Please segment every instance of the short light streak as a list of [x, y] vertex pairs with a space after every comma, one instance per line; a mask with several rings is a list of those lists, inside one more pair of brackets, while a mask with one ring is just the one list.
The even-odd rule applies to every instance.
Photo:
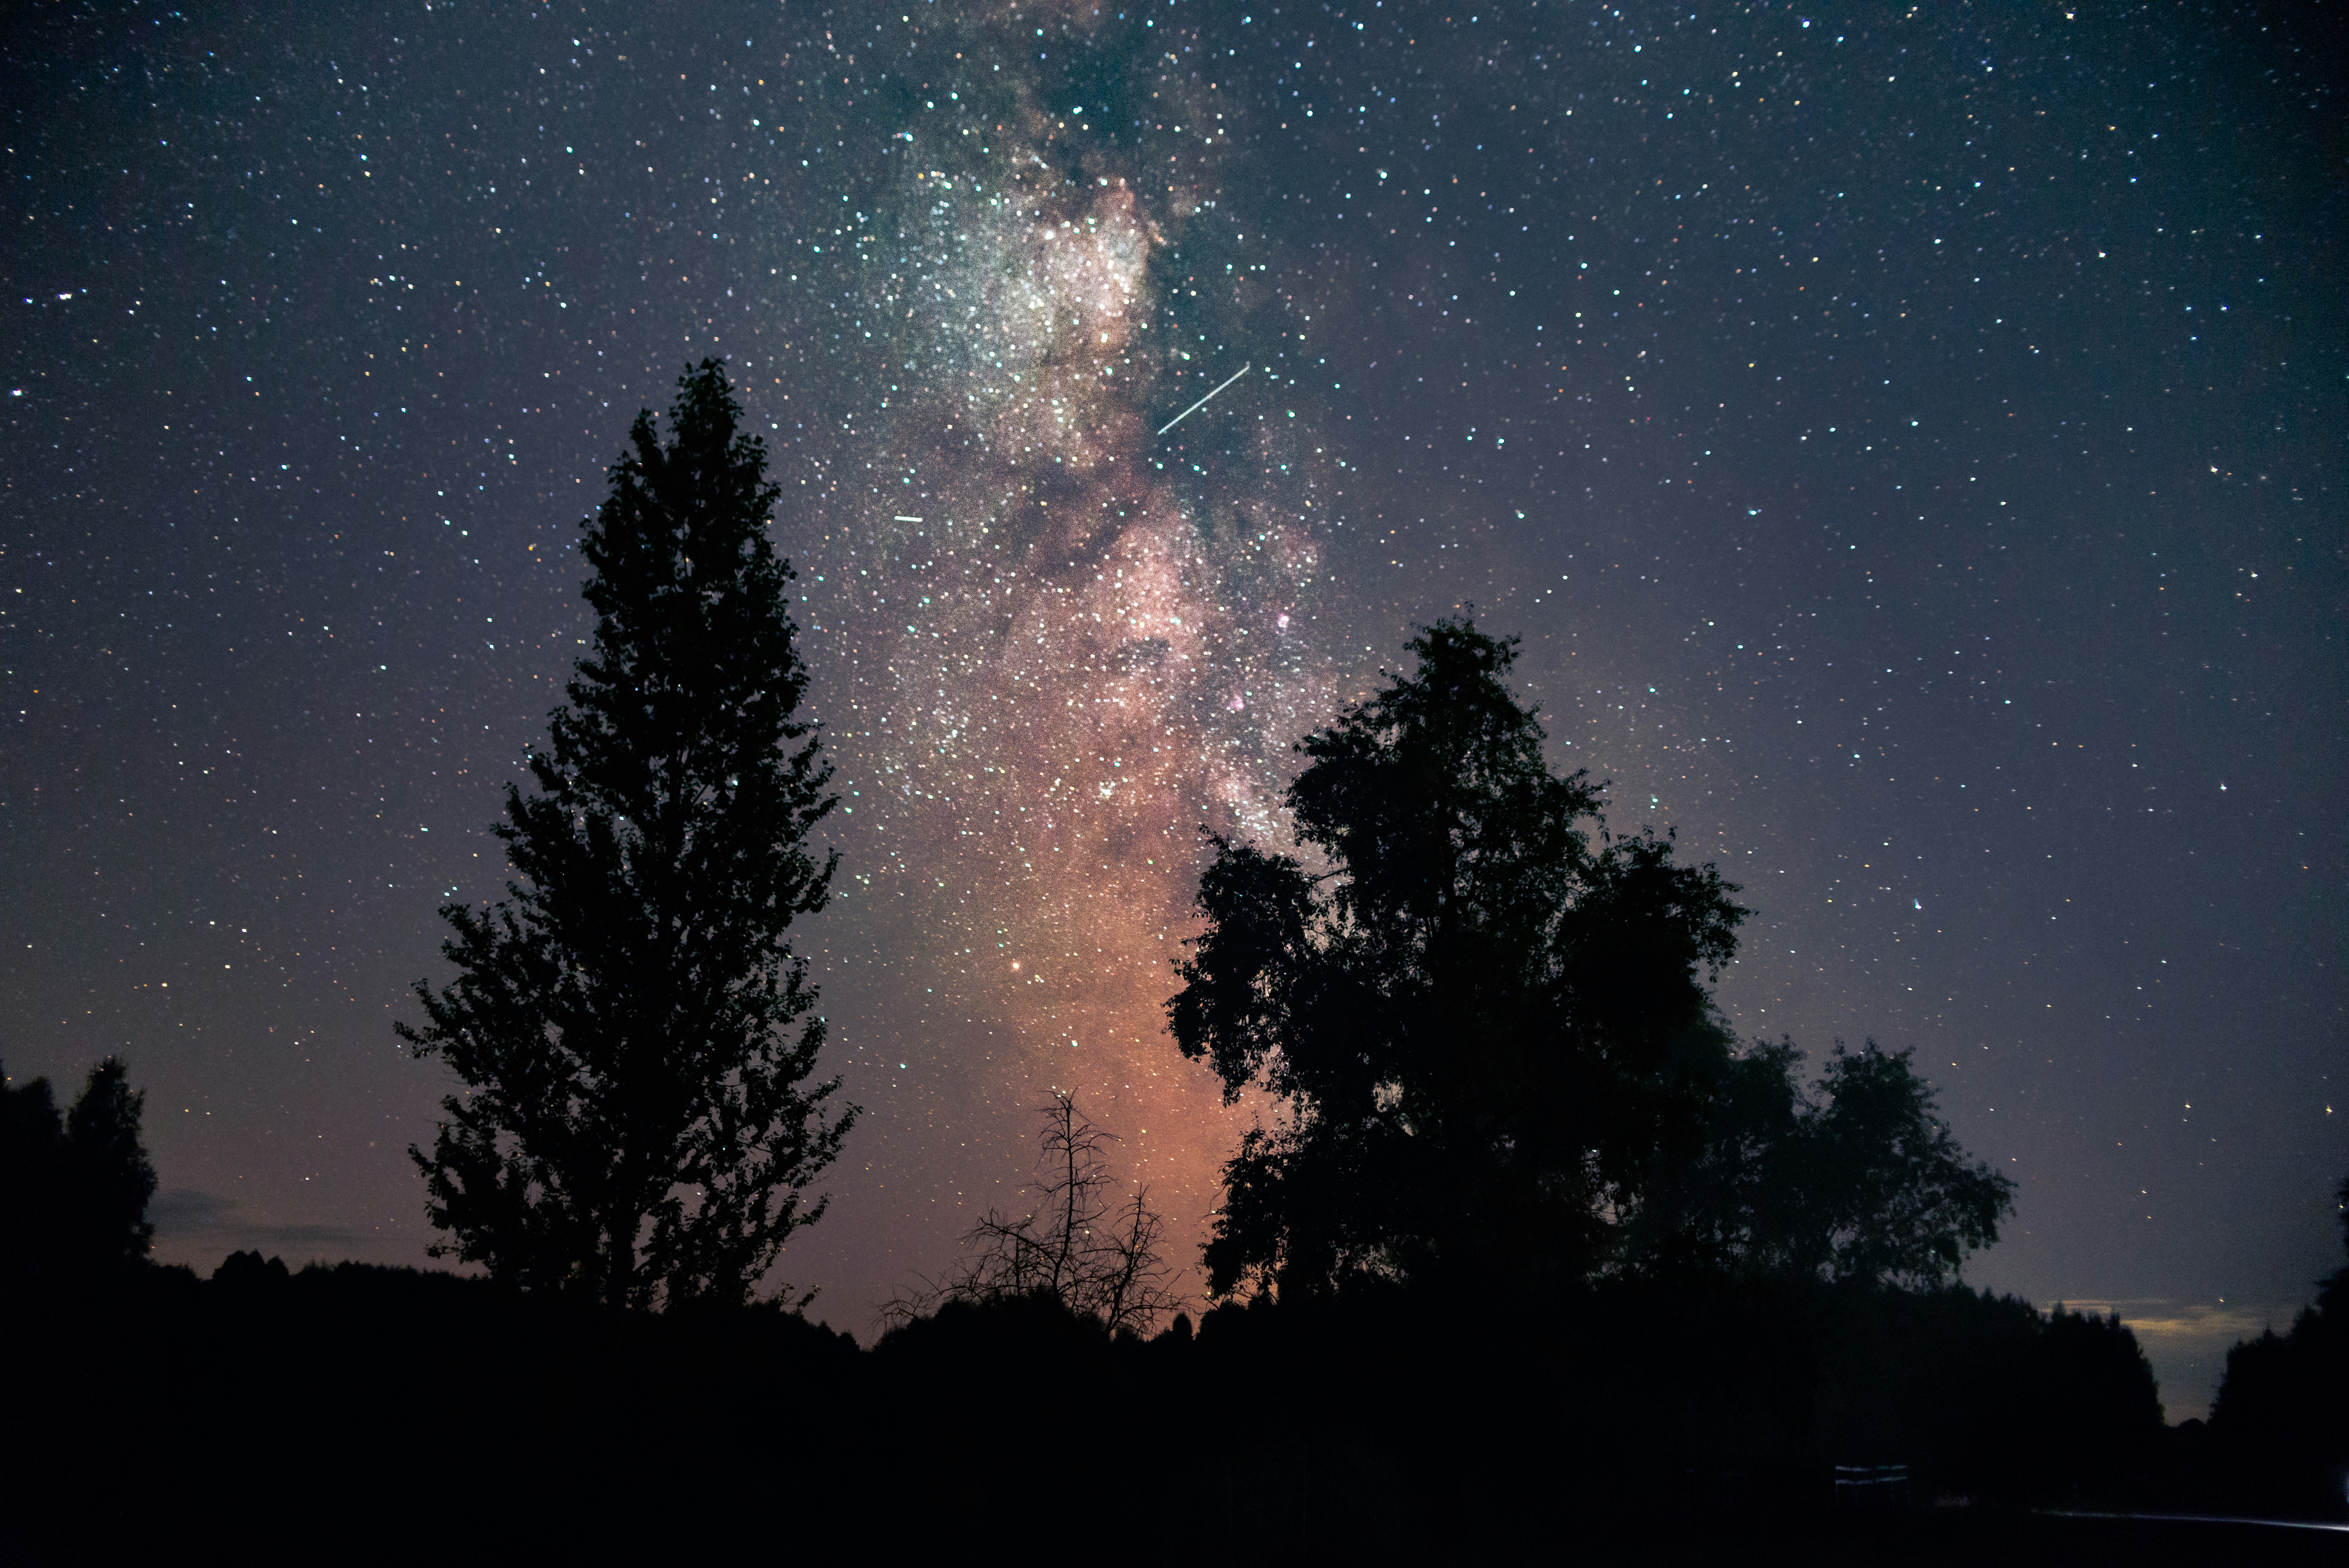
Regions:
[[2057, 1509], [2036, 1510], [2052, 1517], [2248, 1525], [2343, 1532], [2349, 1532], [2349, 1525], [2330, 1522], [2241, 1516], [2167, 1513], [2109, 1512]]
[[1162, 436], [1249, 371], [1252, 366], [1245, 364], [1240, 369], [1158, 429], [1156, 435]]

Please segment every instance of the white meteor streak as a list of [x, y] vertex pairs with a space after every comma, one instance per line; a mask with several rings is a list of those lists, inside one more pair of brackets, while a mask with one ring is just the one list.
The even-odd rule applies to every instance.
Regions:
[[1244, 365], [1240, 371], [1235, 373], [1160, 428], [1155, 434], [1162, 436], [1226, 388], [1248, 372], [1252, 365]]
[[917, 522], [921, 522], [926, 520], [921, 517], [904, 514], [895, 514], [893, 521]]

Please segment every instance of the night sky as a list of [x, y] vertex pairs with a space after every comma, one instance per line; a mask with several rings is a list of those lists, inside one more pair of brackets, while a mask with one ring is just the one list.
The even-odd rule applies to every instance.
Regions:
[[1671, 824], [1755, 910], [1717, 999], [1744, 1034], [1913, 1047], [1964, 1144], [2019, 1182], [2018, 1212], [1968, 1283], [2122, 1311], [2152, 1352], [2172, 1418], [2201, 1412], [2232, 1338], [2287, 1320], [2339, 1258], [2333, 1188], [2349, 1170], [2344, 958], [2344, 137], [2335, 38], [2227, 7], [1499, 4], [514, 6], [398, 0], [380, 6], [50, 7], [18, 14], [0, 71], [7, 122], [0, 538], [0, 1051], [11, 1074], [70, 1079], [114, 1051], [147, 1088], [160, 1257], [210, 1270], [230, 1248], [417, 1264], [430, 1235], [408, 1157], [450, 1080], [394, 1040], [417, 978], [446, 979], [437, 905], [500, 895], [494, 819], [589, 632], [574, 544], [630, 420], [703, 356], [724, 356], [784, 494], [774, 538], [797, 564], [811, 699], [839, 768], [839, 899], [802, 928], [860, 1127], [781, 1272], [854, 1330], [1030, 1173], [1036, 1103], [1070, 1087], [1187, 1237], [1251, 1107], [1227, 1110], [1162, 1028], [1206, 826], [1279, 841], [1291, 743], [1377, 686], [1414, 625], [1463, 609], [1524, 643], [1516, 687], [1542, 708], [1556, 766], [1609, 780], [1612, 825]]

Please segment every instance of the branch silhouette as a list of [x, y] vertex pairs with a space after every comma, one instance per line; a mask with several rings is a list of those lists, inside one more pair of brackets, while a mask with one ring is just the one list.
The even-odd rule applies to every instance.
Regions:
[[1050, 1298], [1075, 1315], [1093, 1319], [1111, 1333], [1127, 1332], [1145, 1336], [1187, 1304], [1171, 1286], [1174, 1268], [1162, 1254], [1164, 1219], [1150, 1207], [1144, 1184], [1122, 1198], [1107, 1154], [1117, 1137], [1083, 1116], [1072, 1093], [1061, 1091], [1040, 1108], [1040, 1177], [1022, 1190], [1035, 1201], [1024, 1214], [990, 1209], [962, 1238], [962, 1255], [951, 1270], [885, 1304], [878, 1316], [885, 1328], [935, 1313], [950, 1301], [981, 1305], [1036, 1296]]

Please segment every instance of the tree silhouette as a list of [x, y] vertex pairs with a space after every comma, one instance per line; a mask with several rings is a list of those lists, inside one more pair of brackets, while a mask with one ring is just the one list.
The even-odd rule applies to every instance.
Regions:
[[1207, 926], [1178, 969], [1184, 988], [1168, 1003], [1173, 1034], [1185, 1055], [1209, 1063], [1231, 1101], [1254, 1082], [1279, 1105], [1278, 1120], [1248, 1132], [1225, 1171], [1226, 1197], [1206, 1251], [1211, 1290], [1318, 1294], [1358, 1277], [1511, 1279], [1522, 1286], [1583, 1277], [1609, 1254], [1612, 1215], [1634, 1205], [1662, 1150], [1695, 1142], [1726, 1046], [1703, 980], [1730, 957], [1742, 911], [1714, 870], [1675, 865], [1670, 839], [1606, 834], [1588, 777], [1550, 772], [1535, 712], [1516, 703], [1503, 681], [1516, 651], [1462, 620], [1438, 622], [1408, 645], [1420, 665], [1300, 745], [1309, 764], [1287, 795], [1302, 849], [1318, 863], [1220, 839], [1197, 895]]
[[110, 1055], [91, 1068], [65, 1120], [66, 1142], [82, 1232], [91, 1262], [109, 1266], [145, 1261], [150, 1252], [154, 1227], [144, 1215], [159, 1182], [140, 1138], [145, 1092], [129, 1088], [126, 1063]]
[[450, 1235], [434, 1247], [527, 1290], [578, 1290], [611, 1305], [746, 1300], [793, 1231], [823, 1212], [803, 1190], [833, 1158], [857, 1113], [823, 1114], [838, 1079], [809, 1085], [825, 1034], [805, 965], [785, 940], [792, 920], [824, 907], [836, 859], [812, 860], [808, 835], [835, 803], [813, 726], [796, 716], [807, 682], [787, 604], [792, 572], [766, 537], [778, 489], [766, 479], [763, 443], [736, 431], [739, 409], [717, 360], [682, 377], [665, 444], [649, 412], [638, 415], [604, 507], [584, 524], [585, 597], [598, 615], [594, 642], [552, 720], [551, 746], [530, 756], [534, 794], [509, 786], [501, 837], [515, 876], [505, 900], [485, 910], [444, 906], [459, 979], [440, 991], [419, 982], [427, 1026], [398, 1030], [419, 1055], [444, 1059], [468, 1088], [448, 1098], [434, 1149], [409, 1151], [427, 1179], [429, 1218]]
[[1147, 1187], [1137, 1186], [1130, 1198], [1120, 1198], [1106, 1151], [1115, 1137], [1085, 1119], [1070, 1092], [1062, 1091], [1041, 1107], [1040, 1175], [1023, 1190], [1034, 1197], [1032, 1208], [1016, 1216], [992, 1208], [963, 1238], [964, 1256], [946, 1278], [884, 1305], [883, 1321], [901, 1324], [952, 1302], [985, 1304], [1034, 1296], [1048, 1297], [1079, 1316], [1093, 1318], [1112, 1333], [1124, 1329], [1145, 1336], [1185, 1305], [1167, 1284], [1173, 1271], [1159, 1252], [1164, 1222], [1147, 1203]]
[[1790, 1041], [1757, 1045], [1722, 1065], [1705, 1136], [1692, 1158], [1666, 1157], [1627, 1221], [1628, 1260], [1651, 1269], [1694, 1263], [1746, 1274], [1864, 1281], [1920, 1288], [1940, 1284], [1955, 1273], [1967, 1253], [1995, 1242], [1999, 1219], [2013, 1210], [2013, 1182], [1965, 1155], [1934, 1109], [1932, 1088], [1913, 1071], [1910, 1052], [1886, 1053], [1871, 1039], [1856, 1054], [1838, 1044], [1809, 1093], [1795, 1079], [1801, 1053]]
[[54, 1281], [62, 1277], [92, 1277], [146, 1262], [154, 1229], [144, 1214], [158, 1181], [140, 1137], [145, 1091], [129, 1088], [126, 1064], [110, 1055], [92, 1068], [72, 1106], [61, 1116], [46, 1077], [12, 1088], [0, 1082], [0, 1255], [22, 1282]]
[[[2209, 1424], [2229, 1490], [2241, 1504], [2335, 1518], [2349, 1516], [2343, 1479], [2349, 1474], [2349, 1264], [2319, 1281], [2318, 1301], [2300, 1314], [2284, 1336], [2271, 1329], [2230, 1349]], [[2349, 1246], [2349, 1180], [2335, 1191], [2345, 1246]]]
[[1833, 1278], [1873, 1280], [1917, 1287], [1939, 1283], [1956, 1271], [1966, 1253], [1996, 1241], [1998, 1218], [2012, 1210], [2014, 1183], [1979, 1161], [1969, 1162], [1945, 1124], [1934, 1115], [1932, 1089], [1912, 1071], [1910, 1052], [1885, 1053], [1870, 1039], [1857, 1054], [1837, 1047], [1819, 1080], [1820, 1098], [1806, 1119], [1796, 1168], [1785, 1180], [1805, 1191], [1810, 1221], [1795, 1243], [1795, 1264]]

